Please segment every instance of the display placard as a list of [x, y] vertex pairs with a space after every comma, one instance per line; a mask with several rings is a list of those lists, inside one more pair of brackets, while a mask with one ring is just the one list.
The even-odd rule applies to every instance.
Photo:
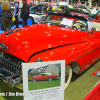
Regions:
[[64, 17], [60, 24], [71, 26], [73, 22], [73, 20], [65, 18]]
[[22, 64], [23, 78], [23, 91], [24, 93], [22, 94], [26, 94], [28, 95], [24, 96], [24, 100], [64, 100], [64, 92], [65, 76], [65, 60], [61, 60], [59, 61], [40, 62], [28, 63], [24, 63]]

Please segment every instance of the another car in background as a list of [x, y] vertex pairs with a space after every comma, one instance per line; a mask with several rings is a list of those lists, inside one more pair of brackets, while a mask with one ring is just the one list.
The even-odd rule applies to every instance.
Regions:
[[77, 8], [79, 11], [88, 13], [90, 11], [88, 9], [84, 8]]
[[[29, 25], [36, 23], [38, 23], [41, 19], [42, 21], [42, 17], [43, 18], [47, 15], [40, 13], [36, 12], [38, 13], [34, 12], [36, 13], [31, 13], [30, 11], [29, 16], [29, 20], [27, 20], [31, 22], [28, 22], [31, 24]], [[21, 7], [20, 9], [19, 7], [19, 9], [18, 22], [22, 22], [22, 18], [20, 18]], [[14, 7], [12, 7], [11, 8], [14, 12]]]
[[[83, 11], [78, 9], [66, 8], [67, 9], [63, 9], [62, 11], [69, 14], [73, 14], [81, 16], [88, 17], [88, 14], [90, 10], [89, 10], [86, 12]], [[96, 14], [96, 11], [94, 15], [93, 13], [91, 14], [93, 19], [95, 19], [99, 12], [100, 12], [99, 10]]]
[[62, 5], [59, 5], [60, 10], [61, 9], [72, 8], [74, 7], [71, 5], [64, 5], [66, 6]]
[[76, 8], [80, 11], [86, 13], [91, 12], [92, 16], [95, 18], [96, 18], [98, 11], [96, 8], [92, 9], [82, 8]]
[[31, 14], [40, 13], [42, 13], [42, 8], [45, 4], [44, 3], [40, 3], [40, 4], [35, 5], [29, 8], [31, 9], [29, 10]]
[[69, 8], [65, 8], [67, 9], [63, 9], [62, 11], [68, 14], [70, 14], [82, 16], [84, 17], [88, 15], [88, 13], [80, 11], [77, 9]]
[[[37, 13], [31, 14], [30, 12], [29, 16], [29, 20], [27, 21], [32, 21], [30, 23], [31, 25], [37, 23], [43, 19], [46, 15], [41, 13]], [[18, 21], [21, 22], [22, 22], [22, 18], [20, 18], [20, 13], [19, 11]]]
[[67, 8], [70, 8], [75, 9], [70, 5], [64, 5], [66, 6], [62, 5], [55, 5], [52, 9], [52, 11], [62, 11]]

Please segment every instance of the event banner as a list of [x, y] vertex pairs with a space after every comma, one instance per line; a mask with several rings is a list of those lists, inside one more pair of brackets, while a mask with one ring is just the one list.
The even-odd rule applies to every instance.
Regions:
[[42, 62], [27, 63], [23, 63], [22, 65], [23, 77], [23, 94], [27, 94], [24, 96], [24, 100], [64, 100], [64, 92], [65, 76], [65, 60], [58, 60], [60, 61], [56, 61]]

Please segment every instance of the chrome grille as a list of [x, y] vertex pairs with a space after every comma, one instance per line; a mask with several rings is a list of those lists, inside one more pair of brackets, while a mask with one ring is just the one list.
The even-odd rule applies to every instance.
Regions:
[[22, 75], [22, 63], [23, 61], [13, 56], [8, 54], [1, 51], [0, 52], [0, 73], [3, 71], [5, 71], [9, 73], [11, 75], [9, 76], [14, 75]]

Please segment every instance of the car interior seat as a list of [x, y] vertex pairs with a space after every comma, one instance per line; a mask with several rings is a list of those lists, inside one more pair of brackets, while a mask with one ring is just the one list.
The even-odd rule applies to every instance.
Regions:
[[78, 29], [85, 30], [86, 28], [86, 22], [78, 20], [79, 21], [77, 21], [71, 26], [77, 28]]

